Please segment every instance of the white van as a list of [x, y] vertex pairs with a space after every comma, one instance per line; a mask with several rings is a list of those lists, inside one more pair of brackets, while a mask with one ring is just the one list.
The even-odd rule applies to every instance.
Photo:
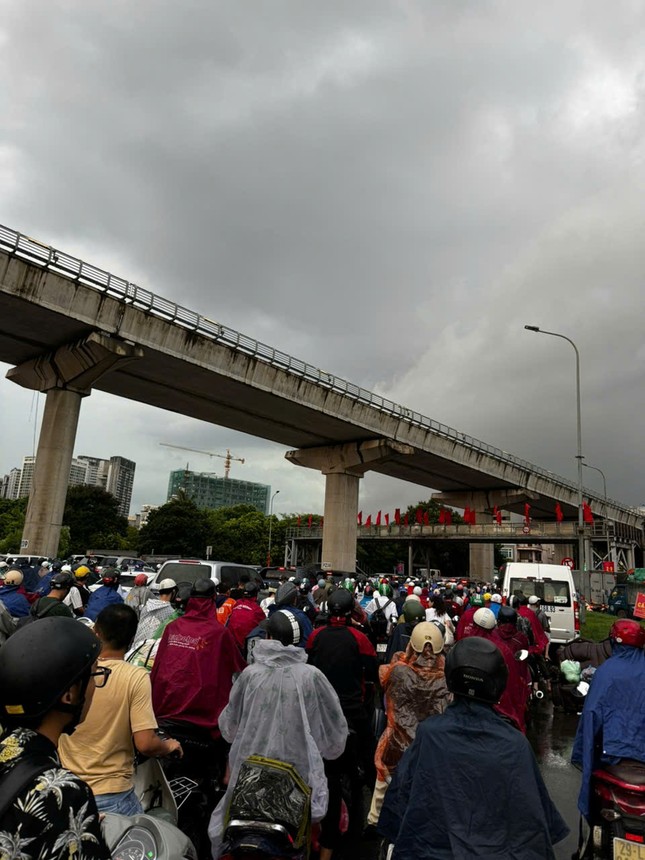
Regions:
[[550, 618], [551, 642], [555, 644], [565, 644], [580, 635], [580, 615], [572, 573], [569, 568], [563, 565], [509, 562], [502, 569], [502, 582], [503, 594], [508, 597], [524, 595], [528, 599], [532, 594], [539, 597], [541, 606]]

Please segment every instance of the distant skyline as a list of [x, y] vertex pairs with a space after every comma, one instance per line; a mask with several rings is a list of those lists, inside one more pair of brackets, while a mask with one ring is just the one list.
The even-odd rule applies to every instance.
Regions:
[[[573, 352], [566, 343], [524, 331], [527, 323], [573, 337], [581, 354], [583, 452], [587, 462], [606, 472], [608, 495], [630, 506], [645, 503], [641, 433], [645, 376], [645, 206], [645, 6], [625, 0], [575, 2], [504, 0], [468, 4], [411, 0], [328, 0], [324, 3], [272, 0], [258, 6], [229, 0], [161, 5], [144, 0], [128, 7], [89, 0], [4, 0], [0, 26], [0, 184], [0, 221], [303, 360], [571, 480], [576, 480], [575, 386]], [[188, 462], [194, 471], [218, 471], [222, 466], [206, 457], [159, 447], [161, 441], [245, 458], [230, 475], [279, 488], [275, 512], [323, 511], [324, 477], [284, 461], [285, 447], [95, 391], [83, 401], [75, 453], [114, 450], [137, 463], [131, 511], [163, 502], [168, 474]], [[44, 399], [5, 380], [8, 365], [0, 365], [0, 471], [4, 474], [34, 451]], [[429, 497], [431, 490], [369, 473], [361, 483], [359, 506], [365, 511], [392, 510]], [[589, 471], [584, 483], [602, 493], [601, 477]]]

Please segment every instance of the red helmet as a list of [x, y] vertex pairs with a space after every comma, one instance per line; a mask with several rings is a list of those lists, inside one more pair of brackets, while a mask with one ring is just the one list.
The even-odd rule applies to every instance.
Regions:
[[612, 640], [617, 643], [637, 648], [643, 648], [645, 645], [645, 629], [635, 620], [622, 619], [615, 622], [612, 626], [609, 635]]

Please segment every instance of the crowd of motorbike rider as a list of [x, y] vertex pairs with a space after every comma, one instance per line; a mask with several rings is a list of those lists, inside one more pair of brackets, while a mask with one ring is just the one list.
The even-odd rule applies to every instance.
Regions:
[[[89, 566], [44, 561], [35, 570], [0, 562], [0, 722], [5, 730], [0, 743], [0, 798], [4, 774], [24, 759], [46, 760], [51, 779], [65, 781], [60, 763], [74, 776], [64, 802], [86, 818], [85, 857], [109, 857], [97, 824], [98, 811], [142, 812], [133, 784], [135, 752], [168, 759], [168, 766], [215, 774], [204, 794], [208, 814], [190, 830], [201, 856], [233, 856], [235, 848], [226, 832], [226, 812], [242, 763], [253, 754], [293, 764], [312, 791], [311, 813], [320, 860], [330, 860], [343, 838], [343, 810], [348, 811], [353, 835], [386, 837], [394, 846], [393, 857], [442, 857], [506, 856], [493, 851], [512, 848], [518, 860], [554, 856], [552, 847], [568, 830], [548, 796], [524, 734], [530, 699], [540, 683], [548, 689], [549, 628], [537, 596], [503, 595], [491, 584], [446, 583], [393, 577], [366, 578], [320, 571], [298, 578], [288, 570], [266, 599], [246, 574], [232, 587], [203, 578], [187, 584], [164, 579], [153, 594], [143, 572], [126, 595], [120, 587], [118, 569], [103, 569], [98, 587], [89, 591]], [[68, 856], [54, 850], [70, 827], [52, 806], [52, 826], [39, 831], [30, 811], [38, 807], [33, 785], [21, 785], [8, 812], [0, 806], [0, 842], [27, 838], [21, 858]], [[582, 768], [581, 813], [590, 816], [589, 786], [603, 724], [602, 691], [611, 688], [612, 667], [608, 667], [584, 709], [573, 758]], [[645, 763], [645, 700], [633, 730], [621, 736], [616, 703], [605, 731], [617, 741], [605, 745], [610, 761], [626, 757]], [[643, 637], [624, 629], [623, 623], [615, 650], [632, 682], [645, 680]], [[366, 829], [359, 799], [365, 785], [372, 794]], [[524, 768], [498, 769], [500, 752], [506, 760], [524, 762]], [[45, 658], [55, 642], [65, 657], [52, 664]], [[484, 790], [472, 795], [479, 778]], [[644, 684], [633, 695], [641, 702]]]

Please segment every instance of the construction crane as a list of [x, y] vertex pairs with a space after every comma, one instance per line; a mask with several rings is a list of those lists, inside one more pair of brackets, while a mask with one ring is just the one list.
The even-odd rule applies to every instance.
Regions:
[[224, 469], [224, 475], [225, 479], [228, 479], [230, 474], [231, 462], [234, 461], [244, 464], [245, 460], [242, 458], [233, 457], [229, 448], [228, 450], [227, 448], [226, 455], [187, 447], [163, 442], [159, 442], [161, 446], [197, 453], [203, 454], [207, 456], [221, 458], [225, 460]]

